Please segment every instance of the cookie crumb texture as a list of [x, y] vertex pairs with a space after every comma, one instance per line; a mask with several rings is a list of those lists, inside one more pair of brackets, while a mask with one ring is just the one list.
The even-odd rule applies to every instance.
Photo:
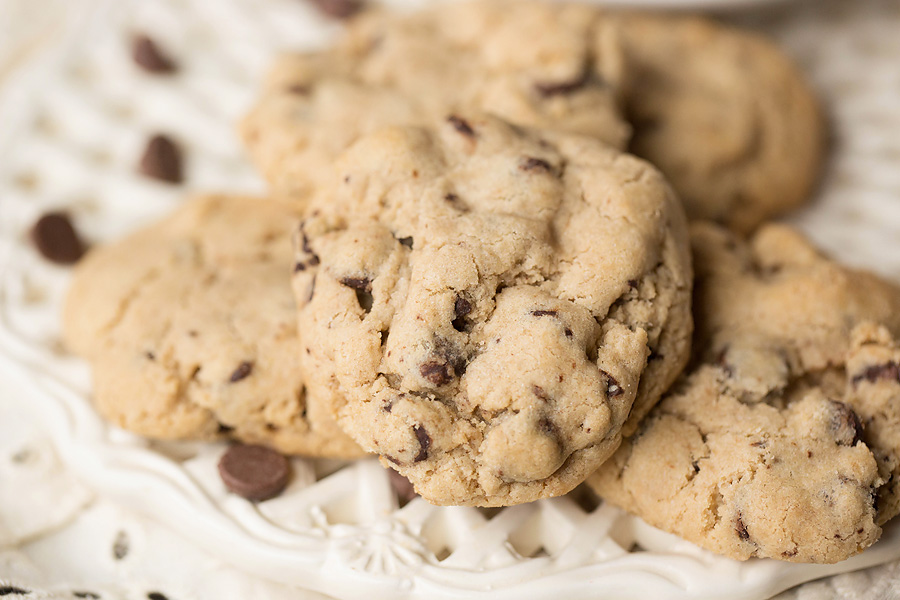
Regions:
[[339, 429], [328, 412], [309, 404], [296, 364], [302, 347], [296, 331], [296, 309], [289, 282], [291, 249], [290, 236], [297, 214], [283, 205], [251, 198], [208, 196], [190, 200], [172, 216], [118, 242], [92, 250], [78, 265], [64, 309], [64, 335], [67, 347], [92, 363], [95, 403], [99, 412], [117, 425], [147, 437], [166, 439], [214, 439], [227, 437], [271, 446], [291, 455], [358, 456], [363, 453]]
[[388, 128], [360, 141], [339, 161], [337, 186], [319, 199], [298, 233], [294, 282], [304, 340], [303, 366], [311, 396], [328, 396], [346, 432], [409, 479], [422, 496], [436, 504], [499, 506], [567, 493], [604, 461], [677, 375], [687, 359], [691, 329], [689, 305], [691, 272], [683, 212], [662, 177], [649, 165], [590, 138], [520, 129], [495, 118], [452, 115], [433, 128]]
[[321, 53], [285, 55], [273, 68], [261, 97], [241, 125], [241, 134], [255, 162], [278, 195], [304, 200], [310, 185], [320, 181], [338, 155], [363, 135], [388, 125], [421, 125], [456, 111], [484, 110], [520, 125], [547, 127], [593, 136], [623, 148], [631, 130], [621, 115], [619, 92], [623, 67], [617, 34], [599, 20], [599, 12], [590, 6], [499, 0], [434, 6], [412, 14], [373, 10], [355, 18], [333, 48]]
[[900, 472], [900, 351], [894, 338], [900, 330], [900, 290], [868, 274], [845, 269], [823, 257], [798, 234], [783, 226], [767, 225], [746, 244], [714, 225], [698, 224], [692, 228], [697, 285], [695, 289], [696, 347], [700, 351], [688, 373], [649, 414], [641, 428], [589, 481], [602, 497], [655, 525], [716, 552], [735, 558], [766, 557], [795, 562], [834, 563], [856, 554], [879, 539], [882, 524], [899, 512], [898, 479]]

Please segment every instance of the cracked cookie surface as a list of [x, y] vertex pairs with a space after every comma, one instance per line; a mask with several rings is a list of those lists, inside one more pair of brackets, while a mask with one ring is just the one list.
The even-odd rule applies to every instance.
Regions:
[[298, 233], [294, 282], [305, 346], [302, 364], [311, 395], [330, 398], [343, 428], [359, 443], [409, 479], [422, 496], [435, 504], [506, 505], [567, 493], [612, 453], [680, 371], [689, 356], [691, 275], [683, 211], [666, 183], [653, 166], [590, 138], [540, 130], [524, 130], [492, 117], [453, 115], [429, 128], [387, 128], [359, 141], [337, 163], [337, 184], [317, 200]]
[[691, 226], [695, 269], [694, 311], [696, 324], [694, 364], [650, 413], [640, 428], [588, 482], [602, 497], [657, 526], [731, 558], [767, 557], [798, 562], [832, 563], [853, 555], [877, 541], [883, 523], [897, 514], [900, 447], [900, 351], [893, 337], [900, 331], [900, 290], [875, 276], [841, 267], [818, 253], [801, 235], [784, 226], [766, 225], [746, 244], [713, 224], [698, 223]]
[[77, 267], [65, 307], [64, 332], [66, 346], [92, 363], [95, 404], [99, 412], [118, 426], [146, 436], [165, 439], [205, 439], [230, 438], [269, 445], [285, 453], [324, 456], [358, 456], [364, 453], [337, 427], [328, 408], [309, 404], [297, 366], [302, 346], [296, 330], [296, 309], [290, 285], [291, 251], [290, 235], [298, 216], [293, 209], [277, 203], [239, 197], [208, 196], [191, 199], [169, 218], [109, 245], [92, 250]]
[[435, 6], [413, 14], [374, 12], [355, 19], [334, 47], [321, 53], [286, 55], [273, 68], [262, 96], [242, 123], [241, 133], [251, 155], [278, 195], [302, 198], [309, 185], [319, 181], [335, 158], [360, 136], [386, 125], [419, 125], [457, 111], [475, 110], [492, 113], [517, 124], [561, 129], [593, 136], [620, 147], [625, 145], [631, 129], [620, 116], [618, 92], [623, 69], [617, 34], [598, 19], [598, 10], [586, 6], [505, 0]]
[[629, 150], [655, 164], [668, 178], [683, 201], [689, 219], [711, 219], [745, 234], [767, 219], [798, 207], [811, 196], [823, 161], [826, 128], [816, 98], [800, 72], [780, 50], [763, 37], [700, 18], [627, 14], [610, 17], [619, 24], [628, 77], [623, 87], [625, 112], [635, 131]]

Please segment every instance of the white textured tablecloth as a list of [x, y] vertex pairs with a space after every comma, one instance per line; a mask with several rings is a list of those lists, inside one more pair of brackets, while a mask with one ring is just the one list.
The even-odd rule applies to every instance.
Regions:
[[[97, 497], [68, 474], [56, 455], [51, 441], [27, 412], [27, 393], [0, 384], [0, 591], [6, 580], [24, 581], [49, 591], [65, 581], [66, 592], [34, 592], [28, 597], [73, 598], [72, 591], [103, 593], [104, 597], [145, 598], [156, 590], [175, 600], [217, 598], [222, 590], [239, 591], [246, 598], [320, 598], [316, 595], [244, 576], [197, 548], [176, 533]], [[774, 35], [807, 71], [824, 96], [832, 118], [835, 154], [816, 206], [800, 218], [799, 223], [820, 244], [844, 261], [878, 267], [871, 256], [862, 255], [843, 243], [839, 230], [834, 230], [835, 215], [857, 220], [856, 205], [869, 194], [889, 194], [900, 205], [900, 0], [809, 0], [784, 3], [725, 17]], [[63, 22], [77, 14], [82, 0], [0, 0], [0, 79], [32, 51], [49, 41]], [[900, 566], [899, 562], [799, 586], [779, 596], [777, 600], [900, 599]], [[123, 556], [113, 556], [107, 543], [111, 532], [121, 532]], [[879, 271], [900, 281], [892, 259]], [[60, 547], [79, 551], [61, 553]], [[178, 565], [190, 565], [189, 573]]]

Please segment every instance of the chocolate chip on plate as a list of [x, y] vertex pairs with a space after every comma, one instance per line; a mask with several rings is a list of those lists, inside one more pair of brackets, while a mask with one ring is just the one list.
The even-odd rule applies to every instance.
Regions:
[[158, 46], [152, 39], [145, 35], [138, 35], [134, 37], [132, 44], [132, 57], [135, 63], [146, 71], [153, 73], [173, 73], [176, 69], [176, 65]]
[[310, 0], [321, 12], [330, 17], [338, 19], [345, 19], [351, 17], [363, 8], [363, 2], [360, 0]]
[[85, 247], [74, 228], [67, 214], [59, 212], [51, 212], [41, 216], [31, 229], [31, 238], [35, 246], [44, 258], [52, 262], [60, 264], [74, 264], [84, 255]]
[[141, 173], [149, 177], [175, 184], [181, 183], [183, 179], [181, 151], [174, 141], [163, 135], [155, 135], [149, 140], [140, 162], [139, 169]]
[[235, 444], [231, 446], [222, 456], [218, 465], [220, 477], [228, 490], [251, 501], [263, 501], [274, 497], [281, 493], [287, 484], [290, 476], [290, 465], [286, 458], [272, 449], [258, 445]]

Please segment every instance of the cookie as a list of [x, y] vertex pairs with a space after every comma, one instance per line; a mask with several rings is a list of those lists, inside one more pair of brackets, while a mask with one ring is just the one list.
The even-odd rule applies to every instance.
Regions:
[[383, 126], [427, 123], [456, 111], [483, 110], [519, 124], [554, 128], [591, 135], [620, 147], [625, 145], [631, 129], [620, 116], [618, 91], [622, 74], [622, 58], [615, 30], [598, 21], [598, 11], [586, 6], [504, 0], [435, 6], [410, 15], [382, 12], [369, 13], [353, 21], [335, 47], [318, 54], [287, 55], [274, 66], [262, 96], [241, 124], [241, 133], [253, 159], [278, 195], [304, 198], [309, 186], [321, 181], [334, 159], [360, 136]]
[[64, 337], [67, 347], [92, 363], [95, 404], [100, 413], [118, 426], [148, 437], [166, 439], [202, 439], [232, 438], [266, 445], [290, 454], [348, 457], [362, 455], [361, 450], [339, 430], [326, 408], [309, 403], [297, 365], [302, 347], [296, 328], [296, 309], [290, 285], [291, 251], [290, 235], [297, 218], [295, 211], [278, 203], [239, 197], [209, 196], [192, 199], [169, 218], [117, 242], [91, 251], [77, 266], [64, 311]]
[[624, 86], [625, 112], [635, 131], [629, 150], [653, 163], [666, 175], [684, 203], [689, 219], [711, 219], [743, 233], [749, 232], [761, 222], [794, 209], [810, 198], [822, 165], [826, 131], [817, 100], [798, 69], [775, 46], [762, 37], [699, 18], [636, 14], [611, 17], [619, 23], [629, 78]]
[[390, 127], [363, 138], [336, 163], [337, 184], [319, 198], [298, 234], [294, 282], [305, 346], [302, 363], [311, 395], [330, 397], [342, 427], [363, 447], [408, 478], [419, 494], [435, 504], [502, 506], [567, 493], [612, 453], [680, 371], [689, 355], [691, 271], [683, 211], [662, 176], [648, 164], [589, 137], [520, 128], [493, 117], [456, 114], [430, 127]]
[[687, 373], [650, 413], [641, 427], [589, 481], [600, 496], [654, 525], [731, 558], [767, 557], [796, 562], [833, 563], [852, 556], [879, 539], [882, 524], [898, 513], [900, 462], [900, 354], [895, 337], [900, 330], [900, 290], [874, 276], [844, 268], [821, 255], [799, 234], [784, 226], [765, 225], [747, 244], [712, 224], [694, 224], [692, 235], [697, 283], [695, 289], [695, 360]]

